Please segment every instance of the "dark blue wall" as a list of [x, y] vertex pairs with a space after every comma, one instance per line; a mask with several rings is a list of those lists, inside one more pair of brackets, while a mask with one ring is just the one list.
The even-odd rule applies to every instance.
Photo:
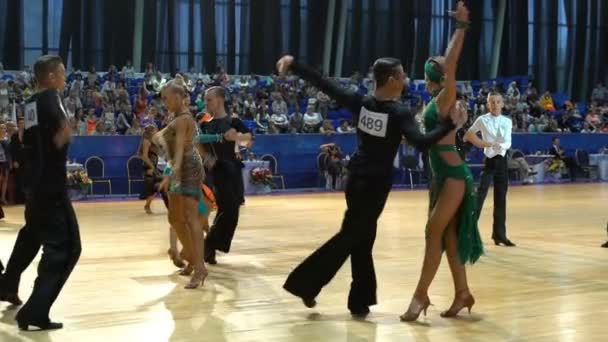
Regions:
[[[356, 135], [351, 135], [257, 135], [252, 151], [258, 156], [268, 153], [273, 154], [278, 159], [278, 172], [285, 177], [286, 188], [317, 187], [317, 177], [316, 158], [319, 152], [319, 146], [323, 144], [333, 142], [339, 145], [345, 153], [351, 154], [356, 148]], [[100, 156], [106, 163], [106, 176], [112, 179], [113, 194], [127, 194], [127, 179], [126, 162], [129, 157], [135, 154], [139, 145], [140, 137], [128, 136], [88, 136], [86, 137], [75, 137], [70, 148], [70, 159], [74, 159], [83, 164], [85, 159], [92, 155]], [[593, 153], [608, 145], [608, 134], [513, 134], [513, 148], [520, 149], [526, 154], [538, 151], [545, 151], [550, 148], [552, 136], [560, 136], [561, 144], [571, 156], [577, 148], [584, 149]], [[482, 155], [481, 151], [474, 149], [469, 155], [470, 163], [477, 163], [481, 161]], [[136, 184], [133, 191], [138, 193], [140, 184]], [[103, 184], [97, 187], [102, 190]]]

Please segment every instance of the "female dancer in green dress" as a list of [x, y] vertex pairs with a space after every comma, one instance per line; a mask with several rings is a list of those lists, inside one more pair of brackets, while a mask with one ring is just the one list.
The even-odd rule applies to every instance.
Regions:
[[[401, 321], [415, 321], [424, 310], [425, 315], [430, 302], [428, 295], [428, 290], [439, 266], [444, 248], [446, 252], [455, 287], [455, 297], [450, 309], [440, 314], [444, 317], [455, 317], [462, 308], [466, 307], [470, 310], [474, 303], [467, 282], [464, 264], [476, 262], [483, 252], [482, 244], [476, 222], [476, 197], [472, 174], [467, 166], [460, 157], [455, 145], [457, 128], [429, 149], [429, 154], [432, 176], [430, 211], [426, 229], [426, 243], [424, 260], [419, 282], [408, 309], [401, 317]], [[430, 58], [425, 65], [425, 76], [427, 88], [434, 96], [425, 109], [424, 114], [424, 125], [427, 130], [433, 129], [439, 122], [451, 116], [453, 121], [458, 116], [461, 126], [466, 120], [466, 107], [460, 102], [456, 103], [456, 87], [455, 74], [459, 57], [468, 25], [469, 13], [463, 2], [459, 2], [456, 11], [450, 13], [457, 21], [457, 28], [447, 49], [445, 57]]]

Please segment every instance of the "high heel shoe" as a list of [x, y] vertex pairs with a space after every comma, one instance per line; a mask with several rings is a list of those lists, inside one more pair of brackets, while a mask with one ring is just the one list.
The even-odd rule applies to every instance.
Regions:
[[208, 272], [206, 268], [200, 268], [202, 269], [197, 269], [192, 276], [190, 282], [183, 288], [188, 289], [195, 289], [199, 287], [200, 286], [198, 285], [203, 286], [205, 280], [208, 275]]
[[[441, 313], [440, 316], [446, 318], [451, 318], [456, 317], [461, 310], [466, 307], [470, 315], [472, 307], [475, 303], [475, 299], [470, 293], [462, 299], [459, 299], [457, 295], [452, 306], [448, 310]], [[461, 302], [459, 306], [455, 306], [457, 302]]]
[[181, 268], [185, 267], [185, 264], [182, 258], [180, 258], [175, 250], [169, 249], [168, 252], [167, 252], [174, 265], [179, 268]]
[[424, 312], [425, 317], [427, 312], [428, 307], [432, 305], [427, 295], [423, 302], [421, 302], [414, 297], [412, 300], [408, 309], [404, 314], [399, 317], [402, 322], [411, 322], [417, 320], [421, 312]]

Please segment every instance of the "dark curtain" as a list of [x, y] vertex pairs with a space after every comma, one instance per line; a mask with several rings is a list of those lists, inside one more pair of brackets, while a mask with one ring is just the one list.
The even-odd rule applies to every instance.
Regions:
[[291, 0], [290, 3], [289, 33], [289, 53], [296, 57], [300, 55], [300, 49], [301, 19], [300, 8], [301, 4], [300, 0]]
[[569, 6], [566, 9], [567, 19], [570, 26], [574, 28], [574, 32], [572, 32], [572, 39], [569, 39], [569, 50], [572, 46], [572, 58], [570, 63], [569, 84], [569, 90], [575, 100], [582, 98], [586, 92], [585, 88], [584, 72], [586, 71], [585, 62], [585, 56], [586, 52], [585, 47], [587, 14], [588, 8], [588, 0], [578, 0], [575, 5], [575, 9]]
[[241, 0], [242, 6], [241, 10], [240, 23], [240, 36], [241, 38], [239, 44], [239, 59], [238, 57], [239, 70], [241, 74], [251, 73], [250, 69], [250, 55], [251, 37], [252, 35], [249, 29], [250, 16], [251, 10], [251, 5], [249, 0]]
[[62, 11], [61, 27], [59, 49], [59, 54], [63, 61], [67, 61], [69, 53], [70, 43], [73, 29], [72, 28], [73, 17], [78, 16], [74, 11], [74, 2], [77, 0], [64, 0]]
[[357, 71], [363, 71], [366, 75], [367, 70], [362, 61], [361, 47], [362, 27], [362, 16], [363, 10], [361, 1], [354, 1], [353, 6], [352, 16], [350, 19], [351, 30], [346, 32], [347, 38], [347, 47], [345, 50], [343, 65], [343, 74], [351, 74]]
[[326, 0], [308, 0], [308, 11], [307, 36], [307, 53], [304, 54], [307, 56], [307, 63], [321, 70], [322, 68], [322, 62], [324, 45], [324, 41], [327, 17], [328, 4]]
[[204, 70], [209, 73], [214, 73], [217, 65], [216, 29], [215, 20], [215, 0], [203, 0], [201, 4], [201, 22], [203, 35], [201, 35], [202, 39], [203, 55], [203, 62]]
[[[414, 12], [413, 1], [390, 0], [389, 5], [389, 10], [387, 14], [388, 31], [386, 40], [377, 40], [382, 41], [387, 45], [385, 48], [386, 55], [392, 57], [400, 59], [405, 71], [408, 75], [411, 73], [411, 66], [413, 55], [413, 47], [415, 39]], [[378, 55], [374, 58], [382, 57]], [[367, 70], [360, 70], [364, 72]], [[370, 66], [372, 62], [367, 66]]]
[[49, 0], [42, 0], [42, 53], [43, 55], [47, 55], [49, 46], [48, 42], [48, 38], [49, 10]]
[[556, 91], [556, 74], [557, 48], [557, 34], [558, 6], [557, 1], [551, 0], [536, 0], [535, 7], [534, 44], [535, 48], [533, 72], [536, 82], [535, 86], [540, 90], [545, 90]]
[[5, 69], [10, 70], [10, 69], [17, 70], [21, 69], [23, 65], [23, 5], [22, 0], [8, 0], [3, 18], [5, 23], [3, 50], [3, 64]]
[[227, 71], [230, 75], [236, 73], [235, 63], [236, 59], [236, 0], [228, 0], [228, 18], [227, 23], [228, 27], [227, 30], [228, 34], [227, 55], [227, 64], [226, 62]]
[[415, 37], [414, 52], [414, 62], [412, 73], [413, 78], [424, 78], [423, 70], [424, 64], [429, 57], [430, 45], [429, 38], [431, 34], [432, 1], [416, 1], [414, 9], [417, 20], [417, 28]]
[[93, 1], [86, 1], [82, 3], [82, 17], [79, 24], [82, 29], [76, 32], [77, 37], [81, 42], [82, 52], [78, 55], [74, 50], [72, 58], [73, 65], [79, 69], [83, 70], [87, 70], [92, 66], [97, 65], [99, 60], [99, 49], [100, 42], [92, 35], [97, 32], [97, 28], [101, 19], [99, 18], [97, 4]]
[[593, 81], [596, 83], [600, 81], [605, 81], [608, 75], [608, 67], [607, 63], [608, 59], [608, 2], [604, 1], [601, 1], [598, 6], [598, 11], [596, 12], [598, 16], [598, 21], [599, 25], [598, 30], [599, 30], [596, 43], [598, 53], [596, 57], [596, 64], [595, 64], [598, 68], [597, 72], [594, 74], [598, 77]]
[[593, 75], [597, 70], [596, 66], [599, 61], [597, 61], [597, 53], [599, 49], [597, 45], [597, 38], [598, 32], [597, 28], [599, 24], [598, 21], [598, 15], [597, 11], [598, 7], [598, 2], [593, 1], [589, 3], [589, 9], [587, 28], [587, 30], [586, 63], [585, 61], [586, 69], [584, 72], [584, 83], [585, 95], [589, 94], [593, 88], [594, 79], [597, 79], [597, 75]]
[[[66, 63], [68, 55], [72, 51], [72, 65], [78, 69], [87, 68], [91, 65], [95, 66], [98, 70], [104, 70], [110, 65], [122, 66], [132, 58], [134, 26], [134, 20], [135, 0], [104, 1], [84, 0], [64, 0], [64, 5], [62, 11], [61, 29], [59, 47], [59, 54]], [[101, 40], [97, 39], [101, 35]]]
[[157, 38], [157, 1], [144, 1], [144, 19], [142, 41], [142, 56], [141, 65], [145, 66], [149, 63], [157, 64], [156, 58], [157, 44], [156, 46]]
[[[453, 23], [453, 19], [446, 13], [444, 14], [443, 27], [443, 37], [442, 41], [444, 42], [443, 50], [444, 52], [447, 47], [447, 43], [448, 44], [451, 37], [452, 32], [455, 27], [454, 25], [450, 25]], [[455, 6], [453, 1], [448, 0], [444, 0], [444, 8], [447, 10], [452, 10]]]
[[471, 26], [467, 32], [460, 59], [460, 61], [457, 73], [457, 79], [471, 80], [475, 80], [479, 79], [480, 71], [480, 57], [479, 59], [480, 49], [481, 31], [483, 23], [483, 18], [484, 0], [473, 0], [466, 2], [470, 11]]
[[[160, 71], [166, 73], [172, 73], [175, 71], [173, 67], [176, 56], [175, 55], [175, 41], [174, 36], [175, 32], [173, 15], [175, 14], [174, 1], [170, 0], [164, 0], [157, 9], [156, 16], [156, 42], [155, 44], [156, 48], [154, 51], [156, 68]], [[144, 36], [148, 33], [144, 32]]]
[[507, 76], [510, 75], [528, 75], [528, 5], [526, 1], [507, 1], [507, 5], [503, 33], [500, 56], [499, 75]]
[[588, 61], [586, 64], [588, 65], [586, 85], [587, 92], [585, 94], [589, 97], [592, 90], [599, 81], [603, 81], [606, 77], [606, 65], [608, 54], [608, 25], [606, 21], [608, 20], [608, 4], [604, 1], [592, 2], [589, 12], [590, 14], [590, 21], [587, 26], [589, 27], [588, 44]]
[[[71, 32], [71, 42], [72, 60], [72, 64], [79, 69], [82, 67], [82, 57], [83, 52], [82, 45], [82, 35], [83, 29], [81, 25], [82, 11], [82, 6], [87, 6], [91, 2], [82, 3], [79, 1], [74, 1], [72, 4], [72, 17], [68, 20], [70, 20]], [[92, 25], [92, 23], [87, 23], [87, 25]], [[64, 61], [68, 61], [65, 58]]]
[[397, 0], [399, 11], [393, 14], [398, 22], [400, 23], [400, 28], [401, 36], [397, 36], [398, 40], [397, 55], [401, 60], [405, 69], [408, 74], [412, 74], [412, 67], [414, 55], [413, 45], [415, 45], [416, 35], [414, 12], [414, 3], [411, 1], [403, 1]]
[[6, 27], [6, 23], [7, 11], [6, 13], [7, 5], [7, 1], [9, 0], [0, 0], [0, 48], [1, 46], [0, 53], [0, 61], [3, 61], [4, 49], [4, 42]]
[[194, 32], [195, 28], [194, 27], [194, 15], [195, 17], [194, 8], [194, 0], [189, 0], [188, 23], [188, 70], [195, 65], [195, 51]]
[[[368, 27], [366, 41], [367, 39], [367, 51], [368, 51], [366, 60], [364, 62], [365, 65], [369, 65], [373, 64], [373, 60], [375, 59], [376, 55], [382, 55], [381, 51], [387, 44], [387, 39], [378, 39], [378, 20], [377, 1], [373, 0], [370, 0], [368, 7]], [[383, 23], [384, 26], [388, 23]]]
[[281, 40], [282, 35], [281, 24], [281, 13], [280, 0], [255, 1], [251, 1], [250, 24], [251, 37], [250, 44], [251, 48], [250, 53], [250, 71], [254, 73], [267, 75], [274, 72], [277, 59], [281, 56], [282, 51]]
[[167, 34], [168, 54], [169, 66], [167, 70], [173, 75], [177, 71], [176, 60], [176, 43], [175, 39], [176, 33], [176, 0], [167, 0]]

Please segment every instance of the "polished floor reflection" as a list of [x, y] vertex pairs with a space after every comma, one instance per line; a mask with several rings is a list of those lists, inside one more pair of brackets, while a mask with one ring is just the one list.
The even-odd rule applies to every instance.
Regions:
[[[496, 247], [491, 242], [491, 193], [481, 220], [482, 236], [486, 244], [486, 254], [477, 265], [467, 268], [472, 289], [477, 301], [472, 314], [455, 320], [442, 319], [438, 314], [450, 305], [453, 294], [447, 262], [443, 262], [429, 294], [434, 305], [426, 317], [413, 324], [400, 323], [399, 316], [406, 308], [418, 277], [423, 254], [427, 194], [423, 191], [393, 192], [379, 224], [379, 231], [374, 253], [379, 283], [379, 302], [366, 321], [352, 320], [346, 308], [346, 297], [350, 280], [350, 267], [348, 263], [318, 298], [318, 307], [309, 310], [280, 288], [287, 274], [299, 262], [338, 229], [345, 205], [342, 193], [256, 197], [247, 198], [231, 255], [220, 255], [204, 287], [196, 290], [182, 289], [187, 279], [178, 275], [166, 256], [168, 233], [165, 211], [160, 200], [154, 203], [155, 216], [145, 215], [142, 202], [76, 203], [82, 231], [83, 251], [81, 260], [52, 311], [53, 318], [67, 324], [63, 330], [50, 333], [21, 333], [13, 322], [15, 311], [0, 303], [0, 341], [112, 341], [443, 341], [603, 341], [608, 320], [608, 249], [598, 248], [606, 238], [608, 183], [578, 185], [514, 187], [510, 189], [508, 201], [508, 231], [517, 248]], [[0, 257], [6, 262], [17, 232], [23, 221], [23, 208], [6, 208], [7, 219], [0, 223]], [[24, 300], [29, 295], [36, 269], [33, 263], [24, 276], [20, 292]]]

